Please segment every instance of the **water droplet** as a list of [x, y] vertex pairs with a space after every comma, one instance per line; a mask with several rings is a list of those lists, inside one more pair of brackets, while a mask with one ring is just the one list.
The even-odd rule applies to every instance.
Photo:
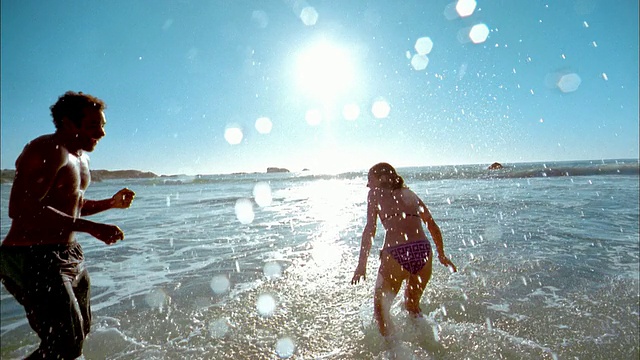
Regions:
[[432, 328], [434, 339], [437, 343], [438, 342], [440, 341], [439, 336], [438, 326], [437, 325], [433, 325]]
[[152, 308], [157, 308], [162, 313], [165, 304], [169, 302], [170, 299], [163, 289], [153, 289], [148, 293], [146, 294], [145, 298], [145, 302]]

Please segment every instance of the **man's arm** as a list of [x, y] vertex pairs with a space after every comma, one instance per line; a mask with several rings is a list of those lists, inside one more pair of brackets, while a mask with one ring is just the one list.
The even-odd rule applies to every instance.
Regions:
[[100, 200], [83, 200], [81, 211], [81, 216], [88, 216], [104, 211], [114, 208], [129, 208], [135, 196], [134, 192], [126, 188], [125, 187], [112, 196], [112, 198]]

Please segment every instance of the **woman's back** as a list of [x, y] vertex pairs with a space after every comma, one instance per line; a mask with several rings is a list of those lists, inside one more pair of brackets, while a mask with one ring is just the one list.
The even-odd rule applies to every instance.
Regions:
[[384, 248], [404, 243], [422, 240], [426, 239], [422, 224], [422, 214], [425, 210], [420, 199], [413, 191], [406, 187], [402, 187], [398, 189], [372, 189], [373, 197], [377, 204], [378, 214], [386, 232]]

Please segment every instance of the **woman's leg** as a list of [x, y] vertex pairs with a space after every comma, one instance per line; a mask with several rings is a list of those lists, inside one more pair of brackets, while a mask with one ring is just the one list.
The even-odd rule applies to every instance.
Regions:
[[381, 264], [378, 272], [374, 294], [374, 317], [377, 323], [382, 336], [387, 336], [393, 333], [393, 325], [390, 316], [390, 307], [401, 286], [403, 279], [409, 273], [402, 269], [400, 265], [392, 258], [388, 255], [382, 252], [381, 257]]
[[411, 274], [408, 279], [405, 291], [405, 307], [409, 313], [415, 317], [421, 316], [421, 310], [419, 305], [421, 297], [431, 277], [432, 269], [432, 258], [430, 255], [427, 262], [421, 270], [416, 274]]

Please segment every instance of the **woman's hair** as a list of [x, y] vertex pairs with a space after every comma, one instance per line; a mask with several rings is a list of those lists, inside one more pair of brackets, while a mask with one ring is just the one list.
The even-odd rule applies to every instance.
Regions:
[[81, 126], [82, 120], [84, 116], [84, 110], [87, 108], [93, 108], [102, 112], [106, 107], [105, 103], [102, 100], [90, 95], [79, 92], [67, 91], [64, 95], [60, 96], [55, 104], [50, 107], [51, 113], [56, 129], [61, 128], [64, 116], [66, 117], [77, 126]]
[[380, 187], [393, 190], [401, 188], [405, 186], [404, 180], [401, 176], [397, 174], [396, 170], [390, 164], [382, 162], [375, 165], [371, 167], [368, 174], [369, 178], [374, 177], [380, 180]]

